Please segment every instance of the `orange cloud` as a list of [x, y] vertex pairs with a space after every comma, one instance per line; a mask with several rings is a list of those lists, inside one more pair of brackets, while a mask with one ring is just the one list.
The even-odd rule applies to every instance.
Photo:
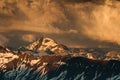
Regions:
[[[111, 43], [120, 44], [119, 33], [120, 33], [119, 28], [120, 22], [120, 9], [120, 2], [116, 0], [98, 0], [100, 1], [89, 0], [85, 1], [83, 0], [77, 1], [79, 0], [70, 0], [70, 3], [66, 0], [61, 0], [63, 1], [57, 0], [50, 1], [40, 0], [29, 1], [27, 0], [10, 0], [6, 1], [1, 1], [0, 4], [0, 31], [2, 35], [6, 35], [8, 33], [14, 34], [15, 37], [19, 37], [19, 35], [21, 39], [17, 39], [19, 40], [31, 42], [36, 39], [36, 34], [39, 35], [40, 33], [54, 38], [61, 42], [71, 46], [73, 45], [76, 46], [84, 46], [86, 47], [95, 45], [97, 47], [102, 45], [105, 44], [104, 46]], [[8, 40], [9, 38], [13, 39], [14, 37], [11, 38], [11, 35], [7, 35]], [[20, 31], [19, 33], [15, 34], [14, 30], [15, 31]], [[13, 41], [14, 43], [14, 40], [10, 40]]]

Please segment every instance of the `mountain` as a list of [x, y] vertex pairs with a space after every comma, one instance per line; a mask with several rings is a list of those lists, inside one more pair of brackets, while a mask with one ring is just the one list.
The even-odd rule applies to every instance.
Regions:
[[111, 60], [111, 59], [115, 60], [119, 60], [120, 58], [120, 50], [118, 49], [101, 48], [70, 48], [62, 44], [57, 43], [55, 40], [47, 37], [42, 37], [36, 41], [32, 43], [27, 46], [21, 47], [19, 49], [13, 50], [13, 53], [29, 53], [33, 55], [40, 55], [38, 56], [45, 55], [59, 55], [63, 56], [78, 57], [83, 57], [91, 59], [104, 60]]
[[27, 51], [31, 51], [40, 53], [43, 52], [47, 52], [45, 53], [52, 55], [50, 54], [60, 55], [64, 55], [62, 56], [67, 55], [69, 55], [70, 51], [68, 50], [70, 49], [65, 46], [61, 44], [59, 44], [54, 40], [50, 38], [42, 38], [44, 37], [41, 38], [38, 40], [25, 47], [22, 47], [18, 49], [21, 50], [23, 49], [25, 51], [26, 50]]
[[[71, 80], [77, 80], [75, 79], [82, 80], [95, 80], [93, 79], [101, 80], [110, 79], [114, 80], [118, 80], [120, 79], [119, 75], [120, 71], [120, 61], [115, 60], [105, 61], [93, 60], [81, 57], [71, 57], [73, 58], [62, 56], [49, 56], [49, 55], [38, 57], [34, 57], [33, 55], [27, 54], [22, 54], [15, 57], [13, 56], [14, 58], [0, 66], [0, 80]], [[3, 58], [6, 59], [8, 58]]]
[[[111, 51], [111, 49], [97, 49], [77, 48], [69, 48], [63, 45], [59, 44], [54, 40], [50, 38], [43, 37], [38, 40], [25, 47], [21, 47], [18, 49], [14, 50], [2, 47], [1, 45], [0, 50], [0, 80], [97, 80], [107, 80], [105, 79], [119, 80], [120, 78], [120, 67], [119, 54], [116, 49], [116, 51]], [[100, 55], [104, 57], [100, 58], [102, 57], [99, 58]]]

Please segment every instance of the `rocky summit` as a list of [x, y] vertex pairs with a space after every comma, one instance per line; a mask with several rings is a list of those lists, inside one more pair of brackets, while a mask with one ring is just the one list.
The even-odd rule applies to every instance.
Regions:
[[59, 44], [54, 40], [50, 38], [40, 38], [40, 39], [34, 42], [26, 47], [25, 48], [29, 50], [40, 52], [40, 51], [44, 51], [48, 53], [48, 54], [52, 54], [63, 55], [68, 55], [69, 53], [69, 49], [65, 46], [61, 44]]

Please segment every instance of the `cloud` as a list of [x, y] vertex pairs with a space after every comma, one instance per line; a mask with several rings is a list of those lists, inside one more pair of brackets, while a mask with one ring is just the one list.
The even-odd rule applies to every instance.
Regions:
[[2, 35], [0, 35], [0, 45], [2, 46], [6, 46], [8, 41], [9, 41], [9, 39]]
[[[7, 45], [11, 45], [13, 44], [19, 46], [24, 44], [27, 42], [31, 42], [38, 38], [38, 35], [44, 34], [45, 35], [49, 37], [49, 36], [55, 39], [59, 42], [71, 46], [81, 46], [88, 47], [109, 46], [113, 46], [113, 44], [118, 44], [120, 45], [119, 25], [120, 25], [119, 21], [120, 18], [119, 13], [120, 15], [119, 5], [120, 7], [120, 2], [115, 0], [88, 0], [69, 0], [71, 1], [65, 0], [54, 0], [50, 2], [48, 0], [48, 2], [44, 0], [38, 0], [38, 2], [35, 0], [32, 2], [26, 1], [28, 0], [20, 1], [18, 0], [18, 2], [5, 2], [3, 3], [5, 4], [0, 6], [0, 30], [1, 35], [6, 36], [8, 36], [7, 37], [11, 43], [7, 43]], [[13, 42], [17, 41], [18, 39], [19, 45], [18, 44]]]
[[[110, 2], [106, 3], [106, 5], [99, 6], [95, 8], [92, 12], [90, 16], [92, 17], [89, 19], [86, 17], [85, 18], [86, 20], [87, 18], [90, 23], [89, 25], [88, 22], [85, 23], [84, 33], [90, 37], [92, 37], [92, 39], [97, 40], [110, 42], [114, 42], [120, 44], [120, 38], [119, 40], [120, 34], [119, 36], [120, 32], [119, 29], [120, 29], [119, 25], [120, 27], [119, 19], [120, 21], [120, 14], [119, 16], [120, 12], [119, 8], [120, 3], [114, 2]], [[88, 25], [86, 25], [87, 23]]]
[[71, 29], [67, 32], [69, 33], [73, 33], [77, 34], [78, 32], [78, 31], [74, 29]]
[[36, 40], [36, 39], [35, 35], [30, 34], [26, 34], [22, 36], [22, 40], [28, 42], [32, 42]]

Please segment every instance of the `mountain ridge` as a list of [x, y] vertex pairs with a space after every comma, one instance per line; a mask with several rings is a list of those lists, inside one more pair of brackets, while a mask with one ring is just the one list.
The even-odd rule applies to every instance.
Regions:
[[[61, 79], [65, 80], [70, 79], [85, 79], [83, 80], [90, 79], [88, 80], [98, 79], [98, 80], [110, 78], [111, 79], [119, 79], [120, 63], [119, 58], [115, 57], [119, 55], [119, 54], [113, 51], [106, 54], [106, 58], [102, 59], [96, 58], [95, 51], [96, 53], [97, 49], [96, 50], [92, 49], [75, 49], [73, 48], [71, 49], [65, 46], [64, 45], [60, 47], [59, 47], [55, 45], [59, 45], [56, 41], [50, 38], [43, 38], [42, 36], [42, 38], [25, 47], [22, 47], [18, 49], [20, 51], [9, 50], [8, 48], [0, 47], [0, 80], [21, 80], [19, 79], [28, 80], [44, 80], [53, 79], [57, 80]], [[67, 54], [66, 52], [64, 56], [62, 52], [63, 49], [67, 50], [69, 52], [69, 55], [65, 55]], [[59, 48], [61, 49], [57, 49], [59, 53], [58, 53], [51, 49], [55, 47]], [[50, 53], [46, 51], [47, 49], [48, 48], [55, 54], [48, 54]], [[102, 51], [98, 49], [98, 52], [101, 51], [102, 53]], [[43, 45], [47, 45], [45, 46], [43, 48]], [[38, 55], [40, 54], [45, 54], [43, 55]], [[35, 47], [38, 46], [40, 47]]]

